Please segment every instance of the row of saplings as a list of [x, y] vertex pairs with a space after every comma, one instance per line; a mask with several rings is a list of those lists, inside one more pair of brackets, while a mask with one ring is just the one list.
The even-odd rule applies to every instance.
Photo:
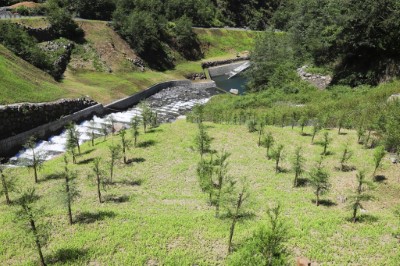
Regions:
[[[113, 184], [114, 169], [119, 160], [123, 159], [123, 164], [130, 164], [133, 160], [127, 160], [127, 152], [130, 148], [139, 146], [138, 139], [140, 125], [143, 125], [144, 132], [146, 133], [148, 127], [156, 127], [158, 124], [154, 122], [156, 115], [147, 104], [142, 104], [142, 113], [141, 117], [136, 116], [132, 118], [130, 128], [132, 135], [132, 140], [127, 137], [127, 129], [123, 128], [118, 134], [120, 137], [120, 144], [109, 145], [109, 160], [106, 165], [109, 171], [105, 171], [102, 167], [102, 161], [100, 157], [93, 158], [93, 163], [92, 168], [93, 174], [92, 176], [96, 184], [98, 199], [100, 203], [105, 203], [101, 192], [109, 185]], [[37, 226], [37, 215], [40, 213], [34, 209], [34, 203], [38, 198], [34, 188], [29, 188], [23, 191], [18, 190], [16, 186], [16, 180], [5, 175], [5, 165], [0, 165], [1, 186], [0, 191], [0, 195], [4, 195], [7, 205], [13, 205], [10, 196], [10, 192], [16, 192], [21, 195], [13, 202], [20, 206], [16, 215], [29, 224], [28, 232], [33, 238], [39, 257], [41, 265], [46, 265], [45, 259], [42, 252], [42, 246], [45, 241], [44, 233], [39, 230]], [[69, 225], [73, 224], [72, 204], [80, 195], [76, 182], [77, 172], [70, 170], [69, 162], [71, 157], [73, 163], [77, 164], [77, 158], [81, 153], [81, 149], [79, 141], [80, 133], [76, 128], [75, 124], [71, 123], [66, 126], [67, 137], [66, 148], [67, 152], [64, 156], [64, 169], [62, 175], [64, 180], [63, 189], [63, 199], [66, 209]], [[39, 183], [38, 174], [43, 167], [44, 159], [44, 155], [35, 150], [37, 140], [32, 136], [23, 147], [31, 151], [32, 158], [23, 162], [28, 167], [32, 169], [34, 177], [35, 183]], [[116, 134], [114, 124], [115, 122], [111, 116], [109, 122], [105, 123], [106, 127], [101, 130], [105, 140], [110, 133]], [[91, 144], [94, 148], [96, 136], [99, 136], [93, 123], [92, 126], [91, 137]]]
[[[249, 188], [246, 179], [237, 180], [228, 174], [228, 159], [230, 154], [224, 150], [217, 152], [211, 150], [211, 139], [203, 123], [202, 108], [198, 108], [194, 121], [198, 124], [198, 132], [195, 138], [195, 146], [201, 157], [197, 167], [197, 174], [202, 191], [208, 194], [210, 204], [215, 207], [216, 217], [221, 217], [220, 210], [222, 205], [227, 209], [227, 213], [222, 217], [231, 219], [228, 246], [228, 252], [232, 254], [234, 250], [232, 242], [237, 221], [250, 215], [246, 207], [249, 200]], [[287, 229], [280, 217], [280, 207], [278, 203], [278, 207], [268, 209], [269, 227], [261, 227], [245, 245], [241, 247], [234, 263], [250, 265], [287, 265], [287, 252], [283, 245], [287, 240]], [[329, 191], [331, 185], [329, 181], [330, 174], [323, 166], [323, 159], [330, 155], [329, 146], [332, 140], [328, 132], [324, 132], [323, 139], [320, 143], [322, 147], [321, 158], [313, 169], [308, 172], [308, 179], [300, 178], [305, 175], [305, 158], [302, 153], [302, 147], [297, 147], [291, 160], [292, 170], [294, 174], [293, 186], [298, 187], [308, 183], [313, 189], [316, 196], [315, 202], [318, 207], [321, 203], [320, 196]], [[258, 132], [258, 146], [266, 148], [266, 159], [275, 161], [275, 172], [279, 173], [281, 169], [280, 165], [283, 155], [284, 146], [277, 143], [270, 132], [264, 133], [264, 124], [249, 122], [249, 132]], [[349, 206], [352, 211], [351, 221], [356, 222], [359, 218], [358, 214], [363, 202], [371, 200], [372, 196], [366, 190], [374, 188], [373, 182], [367, 181], [365, 171], [359, 171], [356, 175], [357, 185], [355, 191], [347, 198]], [[341, 154], [338, 170], [343, 171], [351, 171], [355, 169], [347, 164], [353, 154], [346, 144]], [[374, 152], [374, 167], [373, 178], [380, 167], [385, 154], [384, 146], [378, 146]], [[312, 137], [312, 144], [318, 131], [314, 125]], [[400, 208], [395, 214], [400, 220]], [[394, 235], [400, 240], [400, 231]], [[300, 134], [304, 135], [304, 128], [303, 126]], [[212, 155], [205, 159], [207, 153]], [[357, 141], [362, 144], [360, 137]]]

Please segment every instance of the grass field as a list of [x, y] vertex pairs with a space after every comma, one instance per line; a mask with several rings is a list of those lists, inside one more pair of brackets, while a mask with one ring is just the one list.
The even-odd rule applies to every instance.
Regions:
[[62, 97], [65, 95], [65, 91], [55, 82], [51, 76], [47, 74], [14, 55], [11, 51], [7, 50], [4, 46], [0, 45], [0, 104], [6, 104], [25, 101], [36, 102], [54, 100]]
[[[94, 148], [87, 144], [83, 145], [83, 153], [74, 169], [78, 172], [77, 183], [82, 195], [73, 206], [75, 225], [68, 226], [66, 211], [60, 201], [63, 179], [58, 178], [63, 168], [63, 161], [60, 157], [46, 163], [40, 175], [41, 182], [34, 186], [32, 173], [24, 169], [8, 169], [5, 174], [17, 178], [20, 187], [35, 187], [40, 198], [35, 204], [39, 211], [37, 219], [40, 226], [47, 225], [49, 236], [44, 252], [47, 261], [59, 265], [228, 265], [227, 244], [230, 224], [229, 220], [215, 218], [215, 208], [208, 205], [206, 194], [202, 193], [196, 175], [196, 166], [200, 156], [193, 149], [193, 139], [197, 131], [197, 126], [178, 119], [175, 123], [162, 125], [150, 133], [139, 135], [140, 147], [131, 149], [128, 157], [137, 161], [129, 165], [118, 164], [114, 183], [102, 194], [109, 198], [105, 204], [98, 203], [91, 171], [93, 157], [102, 157], [104, 171], [108, 160], [108, 145], [119, 142], [119, 136], [110, 137], [105, 141], [98, 139]], [[397, 265], [400, 260], [400, 244], [392, 235], [400, 226], [392, 211], [400, 202], [399, 166], [391, 164], [388, 158], [384, 159], [383, 167], [378, 173], [386, 178], [371, 192], [376, 199], [365, 204], [365, 212], [361, 221], [355, 224], [350, 222], [351, 213], [346, 204], [339, 201], [337, 197], [349, 195], [356, 185], [355, 178], [356, 172], [341, 172], [337, 170], [343, 145], [348, 142], [354, 155], [348, 164], [365, 170], [370, 181], [373, 168], [373, 151], [356, 144], [356, 132], [346, 130], [342, 136], [334, 129], [328, 131], [333, 140], [329, 148], [330, 154], [324, 162], [331, 176], [332, 190], [322, 198], [332, 204], [317, 206], [312, 202], [314, 195], [310, 187], [292, 188], [293, 173], [290, 169], [290, 161], [296, 147], [302, 145], [306, 159], [307, 170], [314, 166], [322, 150], [320, 144], [311, 145], [311, 137], [300, 135], [300, 129], [266, 127], [284, 147], [283, 173], [275, 174], [273, 161], [267, 161], [265, 149], [257, 147], [257, 134], [248, 132], [245, 126], [222, 125], [207, 123], [207, 131], [213, 139], [212, 148], [218, 150], [225, 148], [231, 154], [228, 173], [236, 178], [247, 177], [250, 183], [252, 218], [238, 224], [234, 240], [236, 248], [261, 224], [266, 222], [266, 211], [269, 205], [278, 202], [282, 203], [284, 219], [289, 228], [290, 239], [287, 245], [293, 265], [296, 256], [305, 256], [323, 265]], [[14, 214], [18, 206], [7, 207], [2, 197], [0, 203], [0, 261], [6, 265], [35, 265], [37, 261], [36, 251], [31, 247], [32, 242], [23, 231], [26, 225]], [[322, 131], [316, 138], [317, 143], [322, 139]], [[12, 199], [16, 199], [18, 194], [12, 193]]]

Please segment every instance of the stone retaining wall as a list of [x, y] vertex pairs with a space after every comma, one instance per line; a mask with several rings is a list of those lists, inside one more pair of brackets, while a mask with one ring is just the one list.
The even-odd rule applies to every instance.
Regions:
[[240, 66], [247, 61], [242, 61], [234, 63], [219, 66], [213, 67], [212, 67], [208, 69], [210, 77], [213, 78], [213, 77], [223, 75], [230, 72], [231, 71]]
[[32, 129], [36, 127], [56, 120], [64, 116], [69, 115], [86, 108], [94, 105], [97, 103], [89, 99], [81, 98], [79, 99], [63, 99], [55, 102], [37, 103], [24, 103], [0, 106], [0, 139], [2, 139], [13, 136], [22, 132]]
[[56, 121], [49, 123], [45, 124], [35, 128], [12, 137], [6, 139], [0, 140], [0, 157], [9, 157], [17, 153], [27, 140], [33, 135], [40, 139], [46, 138], [51, 135], [64, 129], [65, 125], [71, 121], [78, 122], [94, 115], [103, 115], [105, 111], [102, 104], [97, 104], [67, 116], [65, 116]]

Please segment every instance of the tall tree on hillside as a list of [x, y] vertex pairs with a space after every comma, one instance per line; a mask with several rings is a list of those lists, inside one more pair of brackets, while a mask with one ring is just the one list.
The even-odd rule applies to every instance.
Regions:
[[234, 200], [231, 199], [229, 203], [232, 206], [228, 206], [228, 209], [229, 217], [231, 217], [232, 221], [230, 228], [228, 247], [228, 253], [231, 253], [233, 250], [232, 244], [235, 228], [237, 222], [244, 214], [244, 204], [248, 199], [250, 195], [249, 192], [249, 185], [246, 179], [242, 179], [240, 183], [241, 187], [240, 186], [239, 191], [235, 191], [232, 195], [237, 195], [237, 197], [233, 197]]
[[298, 186], [298, 180], [303, 173], [304, 171], [304, 167], [305, 159], [303, 155], [302, 154], [302, 149], [301, 147], [297, 147], [295, 151], [295, 156], [293, 157], [292, 164], [293, 171], [295, 172], [295, 176], [293, 184], [294, 188]]
[[304, 135], [304, 128], [307, 124], [308, 120], [306, 116], [305, 117], [304, 115], [300, 117], [299, 121], [299, 125], [301, 128], [301, 134]]
[[314, 123], [312, 129], [312, 139], [311, 143], [315, 143], [314, 142], [315, 137], [317, 134], [321, 129], [321, 125], [319, 121], [314, 121]]
[[18, 205], [22, 208], [17, 213], [18, 217], [20, 217], [29, 224], [29, 232], [33, 237], [39, 257], [41, 266], [46, 266], [45, 260], [42, 251], [42, 245], [43, 239], [37, 227], [36, 218], [37, 211], [35, 211], [32, 205], [37, 197], [34, 189], [29, 189], [23, 193], [18, 201]]
[[372, 199], [372, 196], [365, 193], [364, 185], [366, 185], [370, 186], [371, 184], [367, 181], [365, 179], [365, 172], [361, 171], [356, 175], [357, 182], [357, 186], [354, 194], [349, 197], [349, 205], [352, 210], [352, 221], [355, 223], [357, 220], [357, 214], [359, 209], [362, 208], [362, 202]]
[[66, 155], [64, 155], [64, 174], [65, 182], [64, 186], [65, 198], [65, 203], [67, 207], [69, 224], [72, 225], [73, 223], [72, 208], [72, 204], [79, 196], [79, 192], [76, 187], [74, 180], [76, 177], [76, 173], [70, 171], [68, 167], [68, 159]]
[[316, 205], [319, 206], [320, 202], [320, 195], [321, 195], [329, 191], [331, 185], [329, 182], [329, 175], [327, 171], [320, 165], [311, 170], [310, 175], [310, 183], [314, 190], [314, 192], [316, 196]]
[[138, 146], [137, 145], [137, 139], [140, 133], [139, 132], [140, 118], [138, 116], [134, 116], [131, 120], [131, 125], [132, 135], [134, 139], [134, 147]]
[[197, 134], [195, 137], [194, 142], [196, 150], [200, 153], [201, 159], [203, 159], [203, 155], [210, 150], [211, 143], [211, 139], [208, 134], [203, 123], [199, 123], [198, 125], [198, 129], [199, 129]]
[[35, 150], [37, 139], [33, 136], [28, 139], [24, 146], [26, 150], [27, 149], [31, 151], [32, 159], [27, 161], [28, 165], [28, 167], [32, 168], [34, 172], [34, 177], [35, 183], [38, 183], [38, 171], [42, 168], [44, 160], [42, 155], [40, 152], [36, 152]]

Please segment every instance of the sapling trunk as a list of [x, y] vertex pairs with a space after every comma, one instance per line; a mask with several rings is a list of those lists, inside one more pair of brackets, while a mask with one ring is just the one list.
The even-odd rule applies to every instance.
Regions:
[[1, 181], [2, 181], [3, 192], [5, 196], [6, 200], [6, 204], [9, 205], [11, 204], [11, 201], [9, 197], [8, 186], [6, 181], [5, 176], [3, 173], [2, 169], [0, 168]]
[[244, 192], [240, 193], [237, 201], [235, 214], [233, 216], [232, 223], [230, 228], [230, 232], [228, 248], [228, 253], [231, 253], [232, 251], [232, 241], [234, 234], [235, 226], [239, 215], [239, 211], [243, 202], [243, 193]]
[[34, 236], [35, 240], [35, 242], [39, 256], [40, 260], [40, 264], [43, 266], [47, 266], [46, 265], [42, 251], [40, 242], [36, 227], [35, 222], [32, 216], [30, 215], [29, 219], [30, 221], [30, 226]]

